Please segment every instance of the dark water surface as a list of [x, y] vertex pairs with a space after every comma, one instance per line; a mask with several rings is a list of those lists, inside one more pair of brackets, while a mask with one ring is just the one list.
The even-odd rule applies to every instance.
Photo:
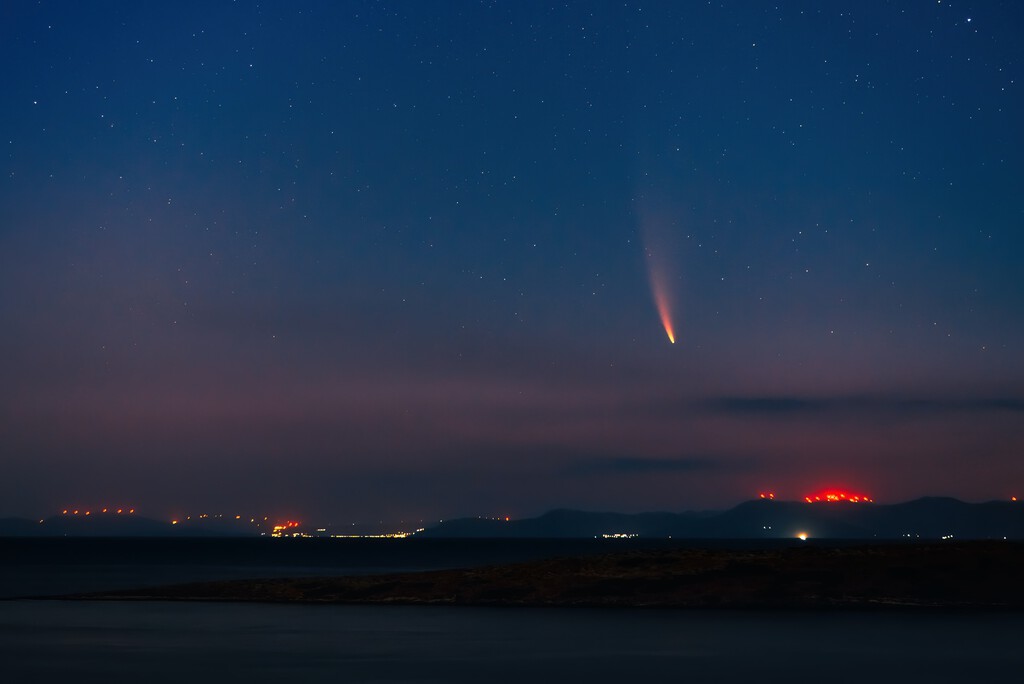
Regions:
[[1024, 668], [1024, 621], [1012, 614], [810, 613], [375, 606], [330, 606], [203, 603], [18, 601], [0, 602], [0, 681], [9, 682], [324, 682], [703, 682], [798, 681], [861, 682], [971, 682], [1016, 681]]
[[219, 603], [97, 602], [16, 599], [204, 580], [351, 574], [459, 567], [643, 548], [718, 547], [751, 548], [743, 542], [545, 540], [5, 539], [0, 540], [0, 596], [14, 600], [0, 600], [0, 684], [66, 682], [469, 682], [768, 682], [785, 681], [872, 682], [964, 682], [1017, 681], [1024, 669], [1024, 615], [1008, 613], [898, 612], [769, 612], [307, 605]]
[[72, 593], [148, 587], [184, 582], [275, 577], [327, 576], [428, 570], [488, 565], [563, 556], [575, 556], [633, 549], [689, 548], [695, 545], [708, 548], [793, 545], [792, 540], [747, 542], [739, 541], [630, 540], [558, 539], [463, 540], [457, 539], [304, 539], [236, 538], [177, 539], [85, 538], [0, 538], [0, 598], [52, 596]]
[[486, 540], [468, 542], [458, 540], [207, 538], [203, 539], [43, 538], [39, 539], [0, 539], [0, 598], [51, 596], [70, 593], [148, 587], [185, 582], [231, 579], [341, 575], [413, 571], [493, 564], [598, 550], [597, 544], [547, 541], [521, 543]]

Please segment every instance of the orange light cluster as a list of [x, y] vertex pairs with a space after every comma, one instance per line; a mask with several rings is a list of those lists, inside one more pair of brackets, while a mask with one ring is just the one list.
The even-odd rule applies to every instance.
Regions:
[[[85, 514], [83, 515], [91, 515], [93, 511], [89, 510], [80, 511], [79, 509], [62, 509], [62, 515], [79, 515], [80, 512]], [[108, 508], [102, 508], [100, 512], [104, 513], [113, 512], [113, 510]], [[123, 514], [126, 510], [122, 508], [116, 509], [116, 514]], [[134, 514], [136, 509], [131, 508], [126, 511], [130, 514]]]
[[804, 497], [805, 502], [809, 503], [822, 502], [847, 502], [851, 503], [868, 502], [874, 502], [867, 494], [858, 494], [843, 490], [833, 489], [828, 489]]
[[298, 528], [301, 522], [295, 521], [286, 521], [282, 524], [274, 525], [271, 534], [272, 537], [297, 536], [308, 536], [298, 532], [294, 532], [286, 535], [288, 529]]
[[775, 499], [775, 492], [761, 492], [758, 496], [762, 499], [771, 500]]

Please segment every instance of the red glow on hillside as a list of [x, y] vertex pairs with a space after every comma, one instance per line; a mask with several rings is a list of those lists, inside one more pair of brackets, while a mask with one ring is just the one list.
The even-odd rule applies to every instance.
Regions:
[[856, 493], [845, 490], [832, 488], [824, 490], [808, 495], [804, 497], [805, 502], [809, 503], [824, 502], [847, 502], [851, 503], [874, 502], [868, 495], [861, 493]]

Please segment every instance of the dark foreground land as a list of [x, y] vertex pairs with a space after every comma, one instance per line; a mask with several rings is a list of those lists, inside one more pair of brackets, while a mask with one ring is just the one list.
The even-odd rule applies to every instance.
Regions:
[[809, 546], [774, 550], [683, 550], [637, 551], [578, 558], [562, 558], [471, 569], [365, 576], [233, 581], [185, 584], [142, 590], [83, 595], [72, 598], [111, 600], [155, 600], [522, 606], [664, 607], [689, 608], [859, 608], [914, 607], [1024, 610], [1024, 545], [1012, 542], [949, 543], [863, 546], [833, 548]]

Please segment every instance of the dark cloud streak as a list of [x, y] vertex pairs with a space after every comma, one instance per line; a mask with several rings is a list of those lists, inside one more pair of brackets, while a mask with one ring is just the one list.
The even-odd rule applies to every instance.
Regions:
[[733, 471], [749, 467], [749, 461], [745, 459], [730, 458], [726, 459], [719, 455], [713, 456], [687, 456], [672, 458], [654, 458], [638, 456], [625, 456], [595, 457], [575, 461], [566, 468], [566, 473], [577, 476], [631, 475], [684, 474], [695, 474], [726, 471]]
[[693, 401], [694, 408], [712, 413], [754, 418], [816, 417], [835, 417], [864, 415], [897, 418], [931, 414], [974, 412], [1024, 412], [1024, 399], [1008, 397], [966, 398], [910, 398], [877, 396], [873, 397], [722, 397]]

